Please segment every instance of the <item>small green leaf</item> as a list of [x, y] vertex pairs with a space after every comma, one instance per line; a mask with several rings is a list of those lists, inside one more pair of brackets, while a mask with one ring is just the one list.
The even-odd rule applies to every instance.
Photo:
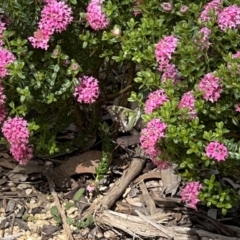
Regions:
[[54, 216], [59, 216], [59, 214], [58, 210], [56, 206], [52, 206], [50, 209], [50, 213]]
[[67, 202], [65, 206], [65, 209], [68, 210], [73, 207], [75, 207], [75, 204], [72, 202]]
[[225, 215], [226, 215], [227, 211], [227, 209], [223, 208], [222, 209], [222, 214]]
[[75, 194], [73, 198], [74, 201], [79, 201], [81, 198], [85, 190], [83, 189], [85, 188], [80, 188]]

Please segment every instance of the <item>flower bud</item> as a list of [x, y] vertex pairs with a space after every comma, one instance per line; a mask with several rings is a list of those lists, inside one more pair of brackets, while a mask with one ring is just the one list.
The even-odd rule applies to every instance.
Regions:
[[116, 37], [122, 36], [121, 35], [121, 31], [120, 27], [116, 26], [115, 26], [112, 31], [113, 35]]
[[173, 8], [172, 5], [172, 4], [165, 2], [161, 4], [162, 7], [165, 12], [171, 12]]
[[180, 12], [182, 13], [186, 13], [188, 10], [189, 9], [188, 6], [184, 5], [180, 8]]

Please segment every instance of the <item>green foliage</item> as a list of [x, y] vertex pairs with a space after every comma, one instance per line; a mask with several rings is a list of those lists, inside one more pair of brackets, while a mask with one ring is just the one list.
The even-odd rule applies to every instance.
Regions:
[[85, 190], [82, 188], [80, 188], [74, 195], [73, 200], [75, 201], [79, 201], [81, 198]]
[[96, 168], [96, 187], [97, 185], [99, 180], [101, 180], [107, 172], [111, 161], [112, 155], [112, 148], [111, 133], [109, 128], [107, 124], [100, 124], [99, 127], [100, 134], [102, 141], [102, 156], [98, 165]]
[[204, 182], [204, 187], [203, 189], [199, 195], [199, 199], [204, 202], [205, 202], [208, 207], [212, 206], [212, 205], [217, 207], [218, 208], [222, 209], [222, 214], [225, 215], [228, 209], [230, 209], [235, 205], [237, 204], [239, 200], [239, 196], [230, 188], [225, 187], [223, 190], [221, 184], [217, 181], [216, 180], [214, 175], [212, 175], [210, 179], [205, 179]]
[[94, 222], [93, 217], [92, 215], [88, 215], [85, 221], [84, 220], [80, 221], [82, 220], [77, 221], [70, 218], [66, 218], [68, 219], [66, 220], [69, 225], [72, 225], [78, 228], [79, 229], [87, 228], [92, 226]]
[[53, 218], [56, 222], [57, 224], [61, 224], [62, 222], [61, 216], [56, 206], [52, 206], [50, 209], [50, 213], [52, 214]]
[[[159, 0], [148, 1], [142, 0], [138, 7], [141, 12], [136, 17], [133, 13], [135, 0], [106, 0], [103, 4], [103, 9], [107, 15], [111, 24], [107, 29], [100, 31], [93, 31], [86, 21], [86, 10], [89, 0], [80, 1], [72, 0], [65, 1], [72, 8], [74, 20], [62, 34], [55, 34], [51, 37], [48, 50], [34, 49], [28, 39], [37, 30], [40, 12], [43, 7], [43, 1], [23, 0], [3, 0], [1, 6], [4, 16], [8, 21], [7, 29], [4, 33], [3, 38], [5, 45], [16, 57], [16, 61], [8, 67], [9, 75], [1, 81], [7, 97], [7, 109], [10, 117], [17, 116], [22, 116], [28, 121], [31, 134], [31, 142], [34, 146], [35, 154], [54, 154], [60, 152], [68, 153], [84, 145], [99, 130], [103, 143], [103, 151], [102, 158], [96, 172], [96, 181], [100, 180], [106, 172], [110, 163], [112, 149], [110, 132], [106, 125], [98, 126], [102, 119], [102, 106], [119, 97], [121, 105], [127, 107], [127, 98], [131, 102], [137, 102], [140, 108], [144, 108], [145, 100], [149, 93], [158, 89], [164, 89], [169, 100], [151, 114], [143, 114], [142, 118], [145, 123], [157, 117], [167, 124], [165, 138], [161, 139], [158, 144], [162, 153], [158, 158], [179, 164], [179, 172], [186, 181], [201, 181], [203, 188], [199, 197], [203, 204], [220, 207], [224, 213], [232, 206], [237, 204], [235, 192], [221, 184], [219, 179], [222, 175], [239, 177], [240, 159], [240, 146], [239, 115], [235, 110], [235, 104], [240, 103], [240, 79], [239, 70], [240, 60], [231, 58], [239, 48], [239, 31], [235, 30], [222, 31], [218, 26], [214, 14], [209, 22], [203, 23], [199, 18], [203, 6], [209, 1], [174, 1], [172, 12], [165, 12]], [[169, 78], [166, 82], [161, 82], [163, 73], [159, 71], [154, 52], [158, 41], [169, 35], [174, 35], [179, 40], [177, 48], [172, 57], [171, 62], [176, 65], [181, 78], [176, 85]], [[101, 96], [93, 105], [78, 104], [73, 96], [74, 87], [81, 75], [91, 75], [97, 78], [100, 83]], [[204, 75], [211, 72], [220, 78], [223, 89], [220, 99], [216, 102], [204, 101], [202, 92], [198, 89], [198, 83]], [[206, 156], [205, 149], [208, 143], [214, 141], [222, 142], [228, 149], [228, 157], [226, 161], [218, 162]], [[188, 109], [179, 109], [178, 105], [182, 95], [189, 91], [193, 91], [195, 102], [196, 118], [190, 120]], [[78, 136], [71, 141], [63, 142], [58, 141], [56, 137], [59, 132], [67, 128], [71, 123], [75, 123], [79, 132]], [[200, 45], [202, 36], [198, 31], [204, 27], [208, 27], [211, 31], [209, 48], [202, 49]], [[217, 170], [220, 174], [215, 179], [204, 177], [213, 169]], [[223, 7], [233, 4], [240, 5], [239, 1], [223, 1]], [[123, 74], [123, 79], [115, 74], [123, 73], [121, 67], [125, 67], [127, 72]], [[184, 14], [180, 10], [183, 5], [188, 6], [188, 11]], [[115, 36], [113, 31], [116, 27], [121, 30], [119, 35]], [[75, 196], [78, 202], [82, 194], [80, 190]], [[57, 213], [53, 211], [53, 215], [58, 218]], [[78, 224], [90, 224], [90, 222]]]
[[[69, 217], [68, 216], [66, 220], [69, 225], [72, 225], [78, 228], [79, 229], [90, 227], [92, 226], [94, 222], [93, 217], [92, 215], [88, 215], [86, 220], [80, 220], [72, 219]], [[84, 193], [85, 189], [81, 188], [74, 194], [72, 201], [70, 201], [66, 202], [65, 209], [68, 210], [71, 208], [77, 208], [80, 201]]]

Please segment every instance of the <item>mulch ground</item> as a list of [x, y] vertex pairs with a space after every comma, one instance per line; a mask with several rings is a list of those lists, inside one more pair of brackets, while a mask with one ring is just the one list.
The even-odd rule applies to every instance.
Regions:
[[[98, 191], [89, 192], [85, 189], [93, 183], [94, 178], [93, 174], [101, 155], [101, 151], [91, 150], [86, 153], [65, 156], [37, 158], [30, 161], [27, 166], [20, 166], [12, 159], [5, 149], [0, 154], [0, 239], [5, 240], [35, 240], [100, 239], [173, 239], [177, 240], [192, 239], [218, 239], [227, 240], [240, 239], [240, 209], [232, 209], [226, 216], [222, 216], [219, 210], [199, 205], [197, 211], [190, 209], [182, 203], [179, 195], [182, 185], [182, 179], [174, 173], [174, 166], [165, 170], [159, 170], [154, 167], [151, 162], [140, 157], [131, 157], [122, 151], [121, 154], [115, 155], [108, 172], [99, 184]], [[90, 220], [89, 216], [93, 217], [94, 223], [87, 226], [86, 219]], [[235, 181], [235, 187], [240, 186], [239, 182]]]

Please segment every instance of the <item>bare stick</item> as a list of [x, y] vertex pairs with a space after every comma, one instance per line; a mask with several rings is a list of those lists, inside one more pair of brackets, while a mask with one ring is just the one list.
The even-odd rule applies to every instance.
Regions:
[[121, 197], [124, 192], [133, 179], [139, 174], [144, 166], [146, 160], [141, 158], [133, 158], [131, 163], [129, 167], [123, 174], [120, 179], [116, 182], [106, 195], [103, 198], [97, 207], [95, 204], [85, 211], [82, 216], [82, 219], [85, 219], [88, 215], [93, 214], [93, 212], [97, 209], [110, 209], [118, 199], [120, 197]]
[[58, 196], [54, 188], [54, 184], [52, 180], [51, 179], [50, 175], [51, 169], [46, 169], [46, 176], [49, 184], [49, 188], [52, 196], [53, 196], [55, 204], [61, 216], [63, 224], [63, 227], [66, 237], [67, 240], [74, 240], [72, 236], [71, 230], [69, 226], [66, 221], [66, 217], [64, 211], [61, 206]]

